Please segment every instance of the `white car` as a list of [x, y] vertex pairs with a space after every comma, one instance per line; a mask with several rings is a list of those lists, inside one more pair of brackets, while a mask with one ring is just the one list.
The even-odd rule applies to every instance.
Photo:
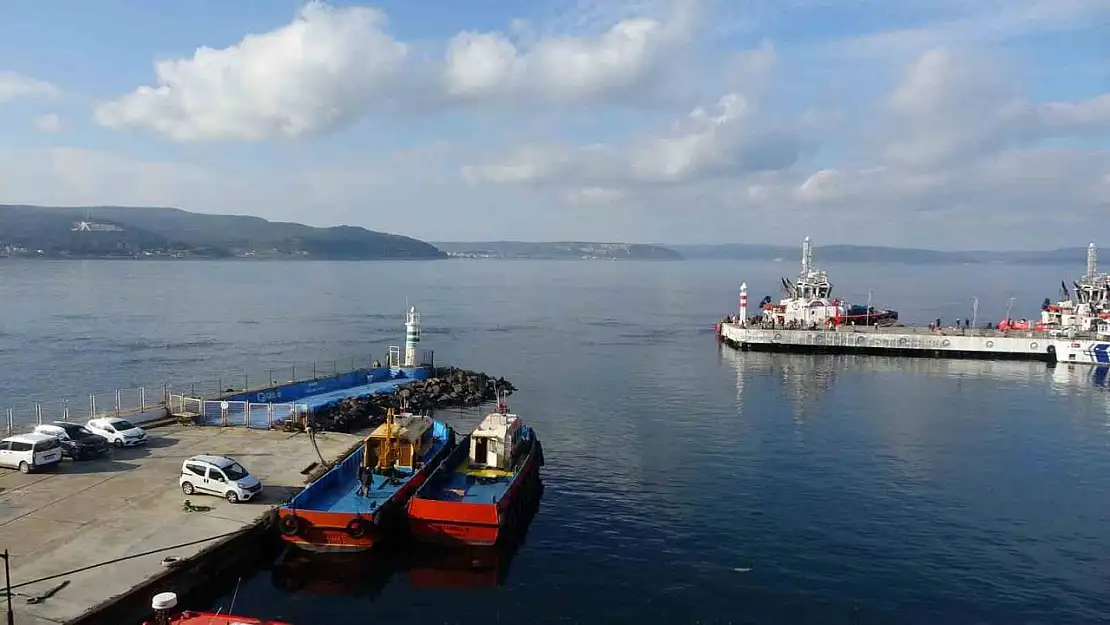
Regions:
[[32, 433], [12, 436], [0, 440], [0, 466], [18, 469], [21, 473], [26, 473], [57, 465], [62, 460], [62, 448], [57, 438], [42, 434]]
[[104, 437], [117, 448], [141, 445], [148, 443], [147, 433], [141, 428], [124, 419], [116, 417], [92, 419], [86, 423], [86, 428], [93, 433]]
[[232, 503], [251, 500], [262, 492], [263, 486], [260, 480], [251, 474], [236, 461], [228, 457], [211, 455], [197, 455], [183, 461], [179, 483], [182, 490], [187, 496], [198, 492], [222, 496]]

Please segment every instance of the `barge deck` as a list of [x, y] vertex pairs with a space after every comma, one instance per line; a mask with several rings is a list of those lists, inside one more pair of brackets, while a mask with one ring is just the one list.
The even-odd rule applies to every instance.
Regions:
[[752, 351], [814, 353], [862, 354], [932, 358], [956, 358], [1022, 360], [1056, 362], [1056, 340], [1042, 333], [982, 330], [936, 330], [912, 327], [865, 327], [841, 326], [830, 329], [807, 330], [768, 328], [737, 323], [721, 323], [716, 330], [719, 340], [738, 349]]

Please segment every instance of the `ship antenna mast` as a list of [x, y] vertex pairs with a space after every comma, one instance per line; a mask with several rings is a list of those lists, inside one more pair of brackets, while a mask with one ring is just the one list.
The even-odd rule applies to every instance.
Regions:
[[380, 468], [384, 469], [390, 466], [393, 453], [393, 439], [394, 417], [394, 408], [387, 409], [386, 422], [385, 453], [380, 463]]
[[812, 252], [810, 239], [807, 235], [803, 241], [802, 256], [802, 276], [808, 276], [811, 268]]
[[1097, 251], [1095, 243], [1093, 242], [1089, 244], [1087, 255], [1087, 277], [1092, 279], [1096, 276], [1097, 266]]

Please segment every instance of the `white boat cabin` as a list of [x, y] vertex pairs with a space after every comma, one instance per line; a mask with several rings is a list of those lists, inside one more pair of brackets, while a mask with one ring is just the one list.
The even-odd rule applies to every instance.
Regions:
[[514, 462], [513, 453], [522, 437], [522, 422], [518, 416], [505, 412], [498, 412], [487, 415], [475, 430], [471, 433], [469, 459], [471, 466], [510, 471]]

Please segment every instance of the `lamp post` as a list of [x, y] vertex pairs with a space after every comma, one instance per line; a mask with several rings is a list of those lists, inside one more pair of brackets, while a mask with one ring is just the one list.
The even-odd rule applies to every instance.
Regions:
[[978, 307], [979, 301], [977, 297], [974, 296], [972, 306], [972, 322], [971, 327], [974, 328], [976, 327]]
[[1, 556], [4, 562], [5, 582], [5, 591], [7, 604], [6, 611], [6, 617], [7, 625], [14, 625], [14, 615], [12, 605], [12, 593], [10, 576], [9, 553], [6, 548]]

